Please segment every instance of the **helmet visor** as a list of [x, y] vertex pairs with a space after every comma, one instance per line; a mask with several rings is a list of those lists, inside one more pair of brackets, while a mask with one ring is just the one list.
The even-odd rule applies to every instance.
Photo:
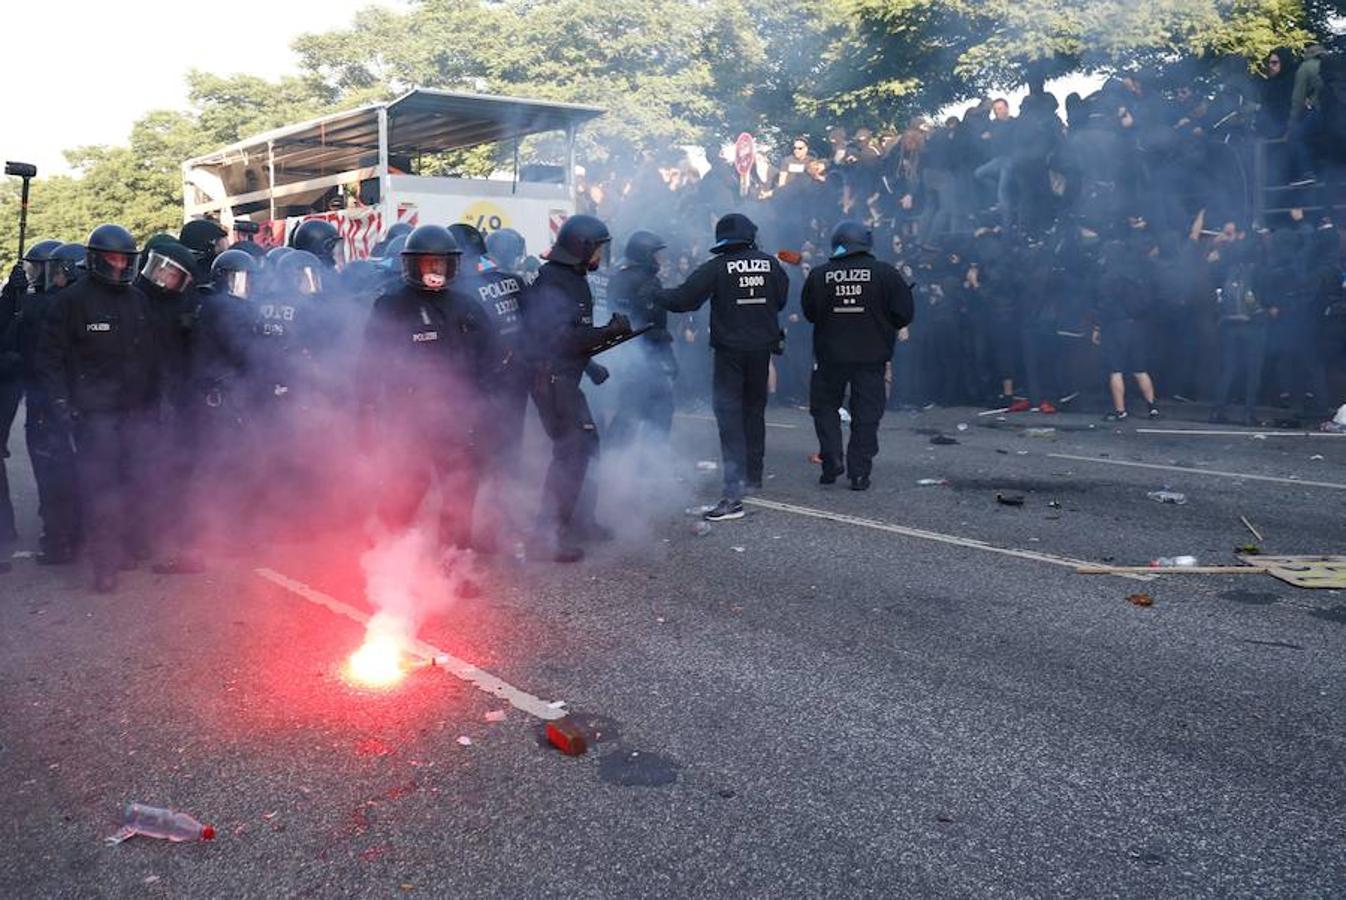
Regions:
[[322, 289], [322, 278], [318, 269], [312, 266], [306, 265], [295, 270], [293, 287], [302, 295], [317, 295]]
[[433, 291], [444, 290], [456, 274], [459, 259], [457, 255], [405, 254], [402, 258], [404, 280], [413, 287]]
[[30, 291], [35, 289], [42, 284], [43, 278], [44, 263], [38, 261], [24, 260], [22, 264], [23, 269]]
[[91, 274], [96, 278], [109, 284], [128, 285], [135, 279], [137, 254], [119, 251], [89, 249], [86, 261]]
[[141, 272], [142, 277], [162, 290], [171, 293], [181, 293], [190, 286], [193, 274], [176, 261], [155, 251], [150, 251]]
[[242, 270], [229, 270], [221, 273], [221, 277], [217, 283], [219, 287], [226, 295], [245, 300], [251, 297], [254, 286], [254, 279], [252, 273]]

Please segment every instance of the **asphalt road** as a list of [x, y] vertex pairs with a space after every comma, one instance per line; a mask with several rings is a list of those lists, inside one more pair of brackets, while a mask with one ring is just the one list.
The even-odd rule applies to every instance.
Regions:
[[[870, 493], [817, 486], [812, 427], [803, 412], [770, 410], [767, 484], [747, 518], [696, 535], [683, 508], [715, 500], [718, 476], [695, 465], [718, 457], [712, 422], [680, 416], [667, 462], [642, 468], [609, 454], [603, 507], [620, 538], [576, 567], [502, 560], [480, 566], [481, 594], [455, 602], [426, 620], [420, 637], [547, 701], [564, 700], [595, 740], [585, 757], [565, 757], [540, 742], [538, 721], [438, 670], [420, 670], [385, 692], [350, 686], [340, 667], [362, 638], [362, 627], [257, 576], [261, 565], [366, 610], [355, 535], [271, 544], [187, 578], [129, 572], [116, 596], [93, 596], [83, 567], [46, 570], [21, 557], [0, 581], [0, 768], [6, 826], [0, 826], [0, 896], [284, 896], [1340, 896], [1346, 892], [1346, 595], [1295, 588], [1265, 576], [1183, 576], [1147, 581], [1074, 574], [1072, 559], [1140, 564], [1158, 555], [1194, 554], [1204, 563], [1234, 563], [1233, 549], [1252, 540], [1240, 516], [1262, 531], [1266, 553], [1340, 552], [1346, 499], [1346, 438], [1146, 435], [1077, 415], [981, 417], [966, 409], [889, 416]], [[217, 826], [214, 842], [178, 845], [142, 839], [104, 847], [128, 799], [186, 810]], [[11, 442], [24, 536], [36, 533], [33, 493], [19, 440]], [[1158, 505], [1145, 494], [1166, 485], [1189, 496], [1186, 506]], [[1239, 477], [1123, 466], [1119, 462], [1225, 471]], [[1022, 493], [1024, 506], [998, 505], [996, 493]], [[956, 437], [958, 445], [931, 446], [931, 429]], [[1148, 609], [1127, 602], [1136, 590], [1153, 594]], [[1049, 436], [1027, 436], [1023, 427], [1056, 427]]]

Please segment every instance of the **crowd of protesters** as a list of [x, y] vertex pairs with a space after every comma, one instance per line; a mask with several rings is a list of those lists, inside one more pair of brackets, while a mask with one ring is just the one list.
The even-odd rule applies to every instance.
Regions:
[[[1034, 83], [1015, 115], [1006, 99], [988, 99], [937, 124], [919, 118], [902, 131], [832, 128], [823, 135], [801, 135], [783, 145], [778, 159], [759, 150], [745, 173], [718, 146], [708, 149], [709, 170], [693, 165], [683, 151], [590, 168], [581, 187], [580, 208], [612, 223], [617, 234], [656, 224], [672, 240], [673, 279], [685, 274], [704, 254], [704, 238], [717, 215], [744, 210], [763, 226], [762, 244], [800, 252], [785, 349], [774, 370], [774, 392], [780, 402], [803, 403], [811, 364], [811, 335], [796, 306], [803, 276], [828, 255], [827, 234], [841, 220], [858, 219], [873, 227], [880, 256], [904, 268], [917, 292], [916, 320], [903, 334], [894, 361], [891, 406], [982, 404], [1053, 413], [1063, 400], [1100, 395], [1110, 419], [1126, 417], [1128, 386], [1136, 388], [1137, 411], [1158, 417], [1161, 401], [1204, 401], [1214, 420], [1253, 421], [1260, 403], [1286, 408], [1280, 418], [1317, 416], [1337, 405], [1327, 379], [1342, 364], [1346, 317], [1341, 244], [1332, 209], [1343, 202], [1330, 178], [1337, 132], [1346, 126], [1346, 91], [1339, 58], [1313, 45], [1301, 57], [1277, 50], [1252, 71], [1241, 58], [1202, 70], [1182, 68], [1114, 77], [1088, 96], [1061, 99]], [[707, 395], [706, 323], [690, 316], [679, 325], [685, 403]]]

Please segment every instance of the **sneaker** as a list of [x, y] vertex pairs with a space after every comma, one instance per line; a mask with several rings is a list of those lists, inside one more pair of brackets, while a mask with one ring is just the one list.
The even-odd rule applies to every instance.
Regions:
[[1148, 410], [1148, 417], [1152, 420], [1160, 419], [1162, 415], [1160, 411], [1156, 405], [1150, 404]]
[[1057, 414], [1058, 410], [1056, 406], [1049, 401], [1042, 401], [1037, 408], [1039, 413], [1050, 415]]
[[832, 470], [825, 468], [819, 478], [819, 485], [833, 485], [845, 472], [844, 468], [840, 468]]
[[1128, 417], [1128, 412], [1124, 411], [1114, 411], [1109, 413], [1103, 417], [1103, 421], [1108, 422], [1118, 422], [1126, 420]]
[[869, 489], [871, 485], [871, 481], [869, 476], [864, 476], [851, 479], [850, 488], [853, 491], [865, 491]]
[[714, 522], [744, 518], [745, 514], [742, 503], [725, 498], [709, 511], [703, 514], [703, 518], [707, 521]]
[[1028, 412], [1031, 408], [1030, 402], [1026, 399], [1019, 398], [1012, 401], [1008, 406], [1008, 412], [1015, 413]]

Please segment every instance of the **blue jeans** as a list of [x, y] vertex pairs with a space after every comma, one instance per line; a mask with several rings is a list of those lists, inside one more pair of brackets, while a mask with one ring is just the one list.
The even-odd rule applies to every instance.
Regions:
[[995, 184], [997, 192], [997, 202], [999, 206], [1002, 224], [1007, 229], [1010, 225], [1010, 193], [1013, 168], [1012, 160], [1007, 156], [999, 156], [976, 168], [974, 172], [974, 177], [981, 181]]

